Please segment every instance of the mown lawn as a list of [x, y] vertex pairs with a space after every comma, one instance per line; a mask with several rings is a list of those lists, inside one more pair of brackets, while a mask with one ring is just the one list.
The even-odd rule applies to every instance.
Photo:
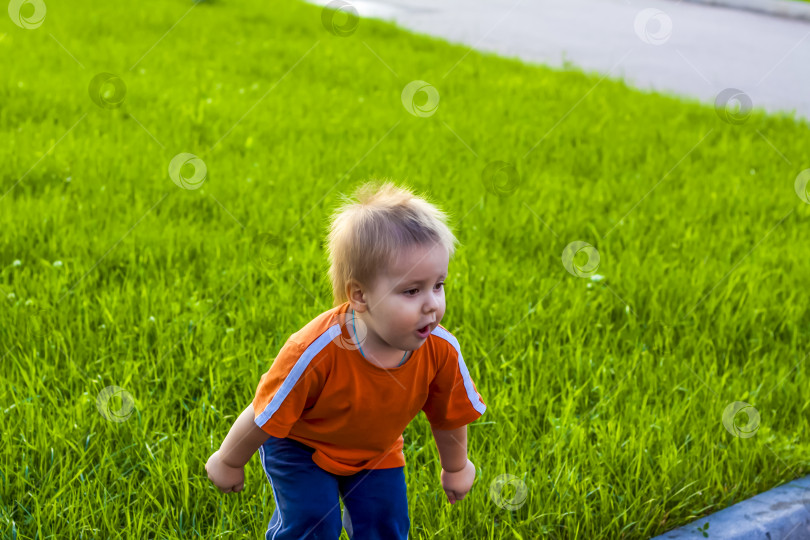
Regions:
[[[263, 535], [275, 501], [256, 457], [248, 465], [246, 491], [224, 496], [208, 481], [203, 465], [245, 405], [285, 339], [332, 304], [323, 246], [326, 220], [342, 194], [369, 178], [388, 177], [413, 187], [448, 211], [462, 246], [451, 263], [444, 324], [455, 336], [489, 410], [469, 428], [469, 455], [479, 471], [473, 489], [461, 504], [447, 505], [439, 480], [439, 461], [426, 419], [420, 414], [405, 431], [412, 538], [647, 538], [807, 473], [810, 467], [807, 278], [809, 208], [793, 188], [798, 174], [810, 166], [808, 123], [755, 110], [743, 123], [725, 122], [712, 107], [628, 88], [594, 73], [526, 65], [365, 20], [345, 38], [326, 31], [321, 8], [303, 3], [157, 2], [87, 4], [49, 1], [42, 26], [23, 30], [6, 17], [1, 24], [0, 144], [0, 369], [3, 443], [0, 453], [0, 517], [5, 538], [255, 538]], [[208, 175], [199, 189], [181, 189], [169, 177], [169, 163], [183, 152], [203, 159]], [[723, 411], [732, 401], [748, 402], [761, 416], [753, 436], [735, 436], [723, 425]], [[434, 112], [420, 117], [403, 107], [402, 90], [416, 79], [431, 84], [441, 98]], [[578, 240], [598, 249], [599, 266], [579, 278], [563, 266], [563, 249]], [[107, 386], [123, 387], [135, 407], [116, 421], [105, 419], [95, 403]], [[481, 173], [497, 160], [513, 164], [517, 183], [506, 186]], [[120, 95], [110, 85], [90, 84], [100, 72], [118, 76]], [[114, 412], [122, 405], [120, 394], [108, 403]]]

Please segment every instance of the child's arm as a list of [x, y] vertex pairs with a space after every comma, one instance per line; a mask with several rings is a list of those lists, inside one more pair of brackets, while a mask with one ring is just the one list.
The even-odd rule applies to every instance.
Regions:
[[472, 487], [475, 475], [475, 465], [467, 458], [467, 425], [453, 430], [447, 430], [431, 429], [439, 452], [442, 469], [441, 476], [441, 482], [451, 504], [463, 499]]
[[467, 425], [461, 427], [453, 430], [447, 430], [431, 429], [439, 452], [442, 469], [449, 472], [455, 472], [463, 469], [466, 464], [467, 458]]
[[253, 406], [251, 402], [234, 423], [219, 449], [210, 456], [205, 466], [209, 479], [224, 493], [241, 491], [244, 486], [244, 466], [263, 443], [270, 437], [263, 429], [256, 425]]

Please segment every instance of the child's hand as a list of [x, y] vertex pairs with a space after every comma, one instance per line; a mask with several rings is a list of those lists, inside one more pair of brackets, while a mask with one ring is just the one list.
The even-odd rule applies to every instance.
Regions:
[[468, 459], [466, 465], [462, 470], [455, 472], [448, 472], [442, 469], [441, 474], [441, 480], [442, 486], [448, 497], [448, 501], [452, 504], [464, 498], [471, 488], [475, 477], [475, 465]]
[[222, 461], [218, 450], [210, 456], [205, 466], [209, 478], [223, 493], [238, 492], [244, 488], [244, 467], [232, 467]]

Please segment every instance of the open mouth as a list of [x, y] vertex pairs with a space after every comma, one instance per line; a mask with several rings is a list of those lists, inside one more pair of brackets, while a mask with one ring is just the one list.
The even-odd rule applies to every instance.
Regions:
[[417, 332], [420, 336], [425, 337], [429, 334], [430, 330], [430, 325], [427, 325], [417, 330]]

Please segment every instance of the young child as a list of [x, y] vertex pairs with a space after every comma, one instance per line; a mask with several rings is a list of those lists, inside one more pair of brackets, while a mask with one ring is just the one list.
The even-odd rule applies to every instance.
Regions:
[[[440, 324], [445, 312], [444, 282], [457, 240], [446, 225], [446, 214], [406, 189], [387, 181], [381, 186], [365, 183], [332, 216], [328, 238], [329, 272], [335, 305], [290, 336], [259, 383], [253, 400], [236, 420], [218, 451], [212, 454], [205, 466], [209, 478], [222, 492], [238, 492], [244, 488], [244, 466], [257, 449], [277, 503], [265, 536], [266, 540], [338, 539], [344, 527], [352, 540], [407, 539], [410, 526], [404, 473], [403, 430], [421, 410], [429, 421], [441, 460], [441, 484], [451, 504], [463, 499], [473, 484], [476, 469], [467, 456], [467, 426], [487, 410], [467, 369], [457, 339]], [[342, 499], [344, 508], [341, 519], [339, 505]]]

